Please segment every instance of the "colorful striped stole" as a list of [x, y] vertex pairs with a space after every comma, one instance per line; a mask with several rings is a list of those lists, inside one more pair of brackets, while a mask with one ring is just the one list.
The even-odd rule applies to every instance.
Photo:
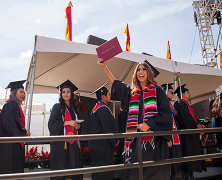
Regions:
[[[156, 93], [156, 89], [154, 85], [148, 82], [147, 82], [144, 89], [143, 96], [143, 122], [150, 120], [148, 119], [158, 114], [157, 107]], [[139, 88], [135, 90], [132, 94], [130, 99], [129, 112], [127, 123], [127, 126], [126, 133], [132, 133], [137, 132], [138, 119], [139, 107], [139, 101], [141, 90], [140, 84], [138, 84], [138, 86]], [[130, 138], [126, 138], [125, 144], [125, 148], [129, 148], [132, 144], [133, 141], [135, 137], [128, 137]], [[153, 135], [148, 137], [142, 137], [142, 141], [149, 141], [154, 139]], [[150, 129], [147, 131], [151, 131]]]

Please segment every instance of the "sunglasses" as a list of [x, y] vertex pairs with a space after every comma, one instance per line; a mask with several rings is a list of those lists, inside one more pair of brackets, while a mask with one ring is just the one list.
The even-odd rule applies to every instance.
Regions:
[[172, 95], [175, 93], [173, 92], [168, 92]]

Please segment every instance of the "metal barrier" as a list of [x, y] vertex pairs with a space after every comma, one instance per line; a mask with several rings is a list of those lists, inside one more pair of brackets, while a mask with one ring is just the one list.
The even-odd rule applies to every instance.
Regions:
[[172, 131], [158, 131], [130, 133], [131, 134], [125, 133], [105, 134], [81, 135], [59, 136], [48, 136], [26, 137], [0, 137], [0, 143], [11, 143], [30, 142], [34, 143], [39, 142], [52, 142], [59, 141], [82, 140], [108, 139], [122, 138], [131, 137], [136, 137], [138, 138], [137, 142], [138, 162], [130, 164], [121, 164], [104, 166], [85, 168], [81, 168], [62, 170], [50, 171], [42, 172], [24, 173], [4, 174], [0, 175], [0, 179], [21, 179], [36, 178], [49, 177], [62, 176], [82, 174], [101, 172], [127, 169], [138, 168], [139, 176], [138, 180], [143, 180], [143, 167], [156, 166], [184, 162], [200, 160], [212, 158], [217, 158], [222, 157], [222, 153], [217, 153], [204, 155], [190, 156], [177, 158], [167, 159], [156, 161], [142, 161], [142, 153], [141, 144], [141, 137], [148, 136], [162, 136], [176, 134], [193, 134], [205, 132], [204, 133], [222, 132], [222, 128], [207, 128], [205, 129], [192, 129]]

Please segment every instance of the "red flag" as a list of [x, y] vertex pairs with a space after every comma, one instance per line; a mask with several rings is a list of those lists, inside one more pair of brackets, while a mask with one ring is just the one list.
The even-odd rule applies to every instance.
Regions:
[[221, 52], [221, 48], [219, 44], [219, 58], [220, 69], [222, 69], [222, 54], [220, 52]]
[[128, 26], [128, 22], [127, 25], [124, 33], [125, 33], [127, 37], [126, 42], [126, 51], [129, 51], [130, 53], [130, 38]]
[[169, 42], [168, 40], [167, 51], [166, 59], [171, 59], [171, 55]]
[[66, 15], [65, 17], [67, 20], [66, 32], [65, 36], [65, 40], [72, 41], [72, 20], [71, 7], [73, 7], [72, 3], [70, 2], [72, 1], [70, 1], [65, 11], [66, 11]]

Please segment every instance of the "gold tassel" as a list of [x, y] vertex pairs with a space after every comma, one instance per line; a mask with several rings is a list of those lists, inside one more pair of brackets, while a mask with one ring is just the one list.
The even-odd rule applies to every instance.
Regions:
[[67, 149], [67, 142], [65, 141], [64, 149]]

